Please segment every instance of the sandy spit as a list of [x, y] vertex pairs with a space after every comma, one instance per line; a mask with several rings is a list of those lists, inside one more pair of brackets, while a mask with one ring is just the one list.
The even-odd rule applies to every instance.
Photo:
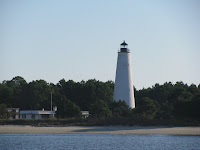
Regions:
[[35, 127], [31, 126], [13, 125], [0, 125], [0, 133], [39, 133], [58, 134], [156, 134], [175, 135], [200, 135], [200, 127], [174, 127], [154, 126], [75, 126], [55, 127]]

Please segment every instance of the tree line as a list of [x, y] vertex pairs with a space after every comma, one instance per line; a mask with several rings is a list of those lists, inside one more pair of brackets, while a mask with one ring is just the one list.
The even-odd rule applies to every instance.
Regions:
[[81, 111], [88, 110], [90, 111], [91, 117], [99, 118], [116, 117], [136, 117], [150, 119], [166, 119], [187, 118], [194, 119], [200, 117], [200, 85], [197, 86], [193, 84], [189, 85], [185, 84], [182, 82], [177, 82], [174, 84], [170, 82], [167, 82], [162, 85], [156, 84], [150, 88], [144, 88], [140, 90], [134, 89], [136, 105], [136, 109], [130, 109], [123, 100], [117, 102], [113, 100], [114, 82], [112, 81], [102, 82], [94, 79], [86, 81], [76, 82], [72, 80], [65, 81], [64, 79], [60, 80], [57, 84], [49, 83], [43, 80], [38, 80], [27, 83], [23, 77], [17, 76], [11, 80], [3, 81], [0, 85], [0, 118], [2, 119], [8, 116], [4, 108], [19, 108], [22, 110], [41, 110], [43, 107], [46, 110], [50, 110], [51, 102], [51, 92], [53, 99], [53, 105], [58, 107], [56, 114], [57, 118], [75, 118], [81, 117]]

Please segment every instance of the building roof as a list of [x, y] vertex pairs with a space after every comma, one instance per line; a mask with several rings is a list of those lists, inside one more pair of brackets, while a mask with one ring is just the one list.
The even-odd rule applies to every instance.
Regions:
[[89, 112], [90, 111], [81, 111], [82, 115], [90, 115]]
[[125, 46], [128, 45], [125, 41], [124, 39], [124, 41], [121, 45]]
[[6, 108], [9, 110], [19, 110], [21, 108]]
[[19, 113], [20, 108], [7, 108], [8, 112], [12, 112]]
[[48, 115], [52, 114], [55, 114], [55, 111], [50, 111], [36, 110], [22, 110], [21, 109], [20, 114], [50, 114]]

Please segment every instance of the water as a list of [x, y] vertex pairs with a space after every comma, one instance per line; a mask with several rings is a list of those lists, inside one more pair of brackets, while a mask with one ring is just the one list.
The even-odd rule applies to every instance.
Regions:
[[169, 149], [178, 150], [200, 150], [200, 136], [185, 136], [163, 135], [123, 135], [101, 134], [0, 134], [0, 149], [3, 150], [32, 150], [32, 149], [36, 150], [40, 149], [45, 150], [45, 149], [52, 150], [107, 150], [128, 150], [132, 149], [139, 150], [151, 149], [156, 150], [171, 150]]

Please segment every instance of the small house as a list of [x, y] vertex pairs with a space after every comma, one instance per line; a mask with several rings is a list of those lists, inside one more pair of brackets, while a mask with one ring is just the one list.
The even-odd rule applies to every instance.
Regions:
[[53, 106], [53, 111], [45, 110], [44, 111], [44, 107], [42, 110], [20, 110], [20, 108], [8, 108], [8, 112], [10, 112], [12, 120], [13, 119], [44, 119], [53, 118], [55, 116], [57, 109], [56, 105], [54, 108]]
[[19, 114], [19, 119], [44, 119], [53, 118], [55, 114], [55, 111], [47, 111], [43, 109], [41, 110], [21, 110]]
[[83, 117], [84, 119], [89, 117], [90, 113], [89, 115], [89, 111], [81, 111], [82, 115], [82, 119]]
[[19, 116], [20, 108], [9, 108], [7, 109], [8, 111], [11, 115], [11, 119], [19, 119]]

